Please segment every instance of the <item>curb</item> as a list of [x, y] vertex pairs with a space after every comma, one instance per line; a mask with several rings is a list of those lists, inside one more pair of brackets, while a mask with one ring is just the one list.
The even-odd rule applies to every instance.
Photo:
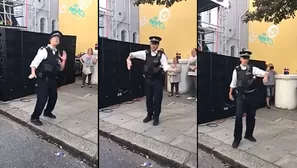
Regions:
[[109, 138], [114, 141], [129, 148], [129, 149], [133, 149], [146, 155], [151, 157], [152, 159], [162, 163], [170, 164], [175, 167], [172, 168], [197, 168], [197, 154], [192, 154], [189, 152], [179, 148], [169, 145], [148, 137], [123, 128], [113, 124], [104, 121], [100, 119], [99, 122], [99, 135], [104, 137]]
[[39, 127], [34, 125], [29, 122], [30, 118], [29, 114], [19, 108], [14, 107], [8, 104], [0, 104], [0, 114], [7, 117], [23, 126], [27, 127], [34, 132], [42, 136], [42, 138], [46, 140], [51, 141], [63, 147], [63, 149], [67, 151], [72, 155], [76, 157], [81, 157], [87, 161], [86, 163], [93, 167], [98, 167], [98, 145], [90, 141], [80, 137], [64, 129], [58, 127], [48, 122], [43, 120], [43, 126]]
[[263, 160], [262, 159], [258, 157], [248, 153], [241, 150], [235, 149], [228, 145], [222, 142], [203, 133], [198, 133], [198, 148], [199, 148], [207, 152], [212, 154], [218, 158], [237, 168], [281, 168], [281, 167]]

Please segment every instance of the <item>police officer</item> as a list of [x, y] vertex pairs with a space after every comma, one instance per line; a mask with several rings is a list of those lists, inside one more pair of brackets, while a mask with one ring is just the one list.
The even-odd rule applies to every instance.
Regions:
[[256, 90], [254, 81], [256, 77], [264, 77], [262, 82], [266, 83], [268, 78], [268, 74], [264, 71], [250, 64], [249, 63], [250, 55], [253, 53], [249, 51], [242, 51], [238, 54], [240, 54], [240, 65], [236, 67], [233, 72], [232, 79], [230, 86], [229, 97], [232, 100], [234, 100], [233, 96], [235, 92], [236, 110], [235, 128], [234, 133], [234, 140], [232, 144], [232, 148], [237, 148], [242, 138], [242, 119], [244, 111], [247, 114], [246, 119], [246, 126], [247, 126], [244, 138], [252, 142], [256, 142], [256, 140], [253, 136], [253, 133], [255, 125], [255, 115], [256, 111], [255, 104], [255, 90]]
[[161, 111], [161, 105], [163, 97], [163, 73], [167, 71], [175, 71], [168, 65], [167, 58], [162, 50], [158, 50], [159, 44], [162, 39], [157, 36], [149, 36], [150, 42], [150, 49], [141, 51], [131, 52], [126, 61], [127, 63], [127, 67], [130, 71], [132, 64], [131, 59], [140, 59], [145, 61], [144, 70], [145, 81], [146, 89], [146, 99], [147, 115], [143, 121], [145, 124], [153, 119], [154, 119], [153, 125], [155, 126], [159, 125], [159, 118]]
[[[31, 73], [29, 77], [30, 79], [37, 78], [37, 100], [33, 114], [31, 116], [31, 123], [41, 127], [42, 123], [39, 118], [43, 110], [44, 110], [44, 116], [50, 118], [55, 119], [56, 117], [52, 112], [55, 106], [57, 99], [57, 81], [58, 73], [64, 69], [67, 57], [66, 52], [63, 50], [62, 57], [56, 47], [59, 45], [62, 33], [58, 31], [55, 31], [50, 34], [49, 44], [45, 47], [41, 47], [38, 51], [30, 66], [31, 68]], [[47, 103], [45, 110], [44, 109], [46, 103]]]

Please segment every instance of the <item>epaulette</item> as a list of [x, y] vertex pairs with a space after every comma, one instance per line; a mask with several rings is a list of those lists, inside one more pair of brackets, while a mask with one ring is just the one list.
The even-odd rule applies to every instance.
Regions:
[[49, 48], [47, 47], [49, 46], [43, 46], [39, 48], [40, 50], [45, 49]]

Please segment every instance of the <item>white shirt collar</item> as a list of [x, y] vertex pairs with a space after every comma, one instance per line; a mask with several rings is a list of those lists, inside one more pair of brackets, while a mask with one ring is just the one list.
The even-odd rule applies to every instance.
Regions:
[[57, 50], [57, 49], [53, 47], [49, 44], [47, 46], [51, 48], [52, 50], [56, 52]]

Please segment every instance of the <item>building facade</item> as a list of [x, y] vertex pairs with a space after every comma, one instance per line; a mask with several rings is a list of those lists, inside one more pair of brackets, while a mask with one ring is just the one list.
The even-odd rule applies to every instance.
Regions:
[[56, 30], [59, 28], [59, 23], [58, 19], [59, 13], [59, 0], [25, 0], [23, 5], [17, 7], [16, 6], [14, 10], [17, 15], [21, 15], [24, 17], [18, 17], [17, 20], [20, 26], [27, 27], [27, 30], [30, 31], [46, 33], [50, 33], [51, 31]]
[[108, 2], [104, 4], [100, 4], [99, 13], [101, 14], [99, 17], [99, 36], [104, 37], [105, 37], [116, 40], [138, 43], [139, 43], [139, 9], [138, 7], [133, 5], [133, 1], [131, 0], [109, 0]]
[[248, 25], [242, 21], [249, 8], [249, 0], [229, 0], [229, 8], [222, 8], [224, 7], [217, 8], [204, 12], [199, 15], [201, 15], [202, 27], [207, 28], [208, 32], [205, 36], [205, 38], [209, 51], [217, 52], [221, 54], [232, 56], [238, 56], [238, 52], [244, 48], [248, 48]]

